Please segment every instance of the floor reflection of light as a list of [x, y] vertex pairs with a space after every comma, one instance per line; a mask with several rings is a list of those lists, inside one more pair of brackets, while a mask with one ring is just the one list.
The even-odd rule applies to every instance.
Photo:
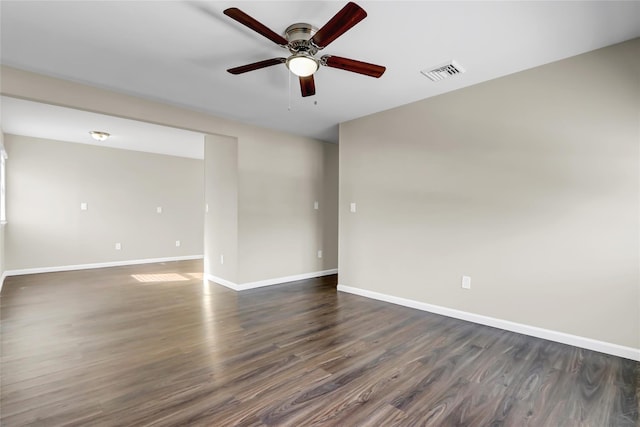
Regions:
[[212, 368], [217, 369], [221, 362], [230, 351], [229, 347], [234, 345], [227, 341], [229, 335], [242, 330], [237, 317], [237, 310], [238, 304], [236, 292], [230, 292], [220, 285], [205, 278], [202, 282], [202, 290], [200, 295], [201, 301], [201, 325], [199, 326], [201, 333], [201, 349], [206, 352]]
[[205, 278], [203, 281], [203, 287], [201, 307], [202, 315], [202, 320], [204, 327], [205, 341], [211, 345], [215, 344], [216, 338], [216, 334], [214, 318], [214, 313], [213, 302], [214, 296], [211, 287], [210, 281]]
[[139, 282], [143, 283], [158, 282], [188, 281], [190, 279], [182, 275], [175, 273], [166, 273], [164, 274], [135, 274], [130, 277], [132, 277]]
[[207, 279], [203, 279], [203, 295], [212, 295], [211, 282]]

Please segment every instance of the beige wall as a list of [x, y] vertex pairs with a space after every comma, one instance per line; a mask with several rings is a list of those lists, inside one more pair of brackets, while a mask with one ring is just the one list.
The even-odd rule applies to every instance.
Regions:
[[[206, 215], [205, 230], [205, 272], [237, 284], [242, 284], [334, 269], [337, 267], [337, 145], [322, 143], [300, 143], [299, 138], [283, 135], [274, 138], [257, 131], [246, 135], [240, 140], [231, 137], [208, 136], [205, 148], [205, 190], [209, 211]], [[322, 258], [317, 258], [318, 250], [322, 250]], [[314, 209], [314, 202], [318, 202], [318, 209]], [[224, 256], [224, 264], [221, 263], [220, 255]]]
[[[340, 134], [340, 284], [640, 349], [639, 205], [640, 87], [640, 40], [635, 40], [342, 124]], [[461, 275], [472, 276], [471, 290], [460, 289]], [[349, 213], [349, 203], [357, 202], [357, 213]]]
[[[336, 177], [329, 176], [331, 170], [337, 171], [337, 149], [334, 145], [308, 138], [294, 136], [156, 102], [2, 66], [1, 94], [25, 99], [201, 132], [205, 134], [231, 137], [238, 141], [238, 220], [238, 250], [247, 260], [237, 266], [237, 283], [272, 279], [337, 268], [337, 190]], [[306, 165], [313, 165], [313, 174], [305, 172], [305, 181], [298, 183], [301, 192], [294, 195], [280, 193], [272, 187], [278, 184], [296, 158]], [[271, 229], [280, 227], [281, 220], [275, 215], [281, 207], [279, 196], [286, 196], [291, 209], [297, 209], [296, 220], [307, 228], [289, 228], [283, 233], [274, 233]], [[262, 174], [265, 180], [258, 184], [268, 187], [270, 198], [263, 213], [254, 213], [255, 198], [262, 198], [263, 194], [252, 189], [255, 174]], [[314, 201], [316, 197], [325, 200], [320, 206], [322, 211], [309, 214], [297, 207], [310, 200]], [[289, 242], [287, 247], [277, 246], [266, 252], [273, 243], [260, 240], [274, 238]], [[321, 242], [323, 250], [323, 259], [316, 259], [316, 252]], [[264, 174], [267, 170], [275, 165], [286, 170]], [[214, 236], [206, 235], [205, 240], [212, 245]], [[219, 259], [219, 254], [208, 255], [207, 259]], [[243, 227], [254, 230], [250, 233], [242, 231]]]
[[205, 248], [205, 273], [237, 284], [238, 270], [238, 144], [235, 138], [230, 137], [207, 135], [205, 139], [205, 202], [208, 206], [208, 210], [205, 214], [204, 240]]
[[339, 255], [338, 251], [339, 227], [338, 219], [339, 197], [339, 145], [325, 144], [324, 148], [323, 169], [323, 182], [324, 190], [322, 198], [323, 202], [321, 206], [322, 212], [322, 230], [321, 235], [322, 243], [322, 247], [325, 248], [324, 255], [324, 263], [323, 268], [337, 268]]
[[[3, 281], [5, 270], [6, 272], [5, 263], [5, 224], [0, 224], [0, 289], [1, 289]], [[0, 154], [4, 149], [4, 134], [0, 128]]]
[[[337, 146], [325, 143], [311, 143], [301, 144], [298, 138], [290, 135], [280, 135], [267, 141], [261, 132], [250, 132], [238, 141], [238, 228], [239, 283], [243, 283], [333, 269], [337, 268], [337, 184], [337, 170], [324, 162], [337, 162]], [[317, 257], [318, 250], [322, 250], [322, 258]], [[317, 200], [318, 210], [313, 208]]]
[[5, 265], [5, 225], [0, 225], [0, 290], [4, 279], [4, 274], [6, 270]]
[[[203, 254], [203, 161], [157, 154], [129, 151], [72, 143], [11, 135], [6, 135], [5, 145], [12, 162], [7, 162], [7, 186], [6, 266], [7, 270], [15, 270], [122, 261], [199, 255]], [[86, 212], [79, 209], [82, 202], [88, 205]], [[114, 250], [117, 242], [122, 244], [122, 250]], [[156, 207], [162, 207], [162, 214], [156, 212]], [[175, 247], [178, 239], [181, 246]]]

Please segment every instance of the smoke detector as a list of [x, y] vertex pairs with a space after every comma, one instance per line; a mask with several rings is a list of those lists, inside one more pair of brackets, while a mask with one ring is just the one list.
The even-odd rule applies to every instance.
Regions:
[[461, 65], [456, 62], [452, 60], [452, 61], [433, 67], [419, 71], [428, 78], [433, 81], [439, 81], [465, 72], [465, 69]]

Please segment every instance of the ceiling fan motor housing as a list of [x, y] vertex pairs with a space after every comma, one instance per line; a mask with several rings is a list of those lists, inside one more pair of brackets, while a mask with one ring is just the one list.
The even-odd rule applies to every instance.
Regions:
[[307, 23], [296, 23], [289, 26], [285, 31], [285, 35], [289, 45], [287, 46], [291, 53], [304, 52], [308, 52], [311, 56], [318, 52], [318, 48], [312, 44], [310, 40], [318, 30], [318, 28]]

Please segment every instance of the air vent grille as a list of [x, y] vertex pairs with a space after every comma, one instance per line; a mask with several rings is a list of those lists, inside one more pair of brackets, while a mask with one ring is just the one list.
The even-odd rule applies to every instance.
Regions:
[[450, 61], [450, 62], [434, 67], [426, 69], [421, 71], [421, 73], [433, 81], [440, 81], [445, 79], [465, 72], [464, 68], [454, 61]]

